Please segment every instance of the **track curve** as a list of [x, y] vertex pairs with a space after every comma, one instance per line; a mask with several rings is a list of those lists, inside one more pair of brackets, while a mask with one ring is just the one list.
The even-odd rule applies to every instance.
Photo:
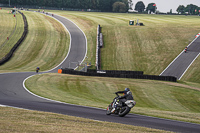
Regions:
[[[96, 108], [79, 106], [77, 105], [73, 105], [55, 101], [50, 100], [33, 95], [24, 89], [23, 83], [26, 78], [30, 76], [36, 74], [33, 72], [24, 72], [20, 73], [6, 73], [0, 74], [0, 104], [8, 106], [40, 111], [51, 112], [75, 116], [92, 119], [97, 120], [127, 124], [132, 125], [141, 126], [159, 129], [178, 132], [200, 132], [200, 124], [195, 124], [189, 123], [170, 120], [156, 118], [132, 114], [130, 114], [123, 118], [122, 117], [112, 116], [114, 115], [109, 116], [105, 115], [105, 110]], [[47, 72], [57, 72], [57, 69], [61, 67], [68, 67], [70, 62], [76, 62], [81, 61], [85, 58], [87, 46], [87, 41], [85, 36], [81, 30], [73, 23], [67, 19], [57, 15], [54, 15], [54, 18], [58, 20], [67, 28], [70, 33], [71, 39], [71, 46], [70, 51], [66, 59], [59, 65], [55, 68]], [[72, 64], [70, 67], [74, 68], [77, 66]]]

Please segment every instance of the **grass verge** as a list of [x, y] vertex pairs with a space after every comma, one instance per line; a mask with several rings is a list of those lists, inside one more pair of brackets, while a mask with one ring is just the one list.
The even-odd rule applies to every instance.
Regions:
[[[96, 31], [98, 23], [102, 26], [102, 30], [104, 37], [104, 48], [101, 49], [102, 53], [101, 54], [102, 69], [109, 70], [127, 70], [144, 71], [145, 74], [159, 75], [171, 62], [175, 58], [194, 38], [197, 33], [199, 33], [200, 26], [199, 25], [199, 16], [160, 15], [131, 14], [111, 13], [105, 13], [83, 12], [61, 11], [50, 11], [68, 18], [75, 22], [81, 29], [85, 32], [88, 39], [88, 60], [92, 62], [93, 68], [95, 64], [96, 36]], [[189, 81], [193, 81], [199, 83], [199, 70], [195, 69], [186, 74], [186, 76], [182, 79]], [[138, 20], [146, 25], [142, 27], [136, 26], [129, 26], [128, 24], [129, 20]], [[196, 69], [200, 65], [198, 61], [196, 61], [192, 67], [196, 67]], [[196, 75], [193, 77], [187, 75], [189, 75]]]
[[41, 69], [43, 71], [51, 69], [57, 66], [66, 56], [67, 55], [69, 46], [70, 38], [68, 34], [65, 30], [63, 26], [58, 22], [52, 18], [49, 17], [38, 13], [32, 12], [23, 12], [27, 18], [27, 19], [29, 26], [29, 30], [28, 34], [26, 38], [21, 45], [17, 50], [11, 60], [0, 67], [0, 72], [4, 72], [29, 71], [35, 71], [35, 68], [39, 66]]
[[[180, 52], [189, 42], [193, 40], [193, 35], [199, 32], [198, 18], [189, 16], [168, 16], [121, 14], [103, 13], [70, 12], [55, 11], [54, 12], [69, 18], [75, 22], [85, 32], [88, 39], [88, 56], [94, 66], [95, 56], [96, 32], [97, 23], [103, 26], [103, 32], [105, 39], [105, 46], [102, 50], [103, 56], [103, 69], [116, 69], [137, 70], [141, 70], [148, 74], [159, 74]], [[184, 82], [172, 84], [167, 82], [162, 82], [141, 80], [109, 79], [105, 78], [108, 82], [99, 78], [88, 79], [84, 77], [64, 75], [67, 77], [48, 74], [41, 77], [37, 77], [31, 81], [27, 81], [28, 88], [35, 93], [45, 97], [48, 92], [49, 98], [72, 103], [84, 105], [89, 105], [94, 101], [99, 103], [98, 107], [105, 108], [114, 96], [112, 93], [125, 87], [130, 86], [137, 102], [137, 106], [133, 110], [134, 113], [144, 114], [158, 117], [175, 119], [189, 122], [200, 123], [199, 106], [199, 90], [200, 85], [195, 83]], [[47, 70], [53, 67], [53, 65], [60, 61], [62, 57], [53, 58], [59, 53], [63, 56], [67, 50], [58, 52], [58, 48], [63, 47], [59, 50], [65, 50], [66, 46], [65, 39], [69, 38], [59, 24], [52, 19], [35, 13], [25, 12], [28, 20], [30, 31], [27, 39], [19, 49], [12, 61], [0, 67], [0, 72], [17, 71], [30, 71], [35, 70], [35, 67], [40, 66], [43, 70]], [[128, 26], [128, 20], [137, 18], [147, 26], [144, 27], [132, 27]], [[190, 81], [199, 81], [199, 73]], [[74, 100], [66, 101], [66, 98], [74, 95]], [[76, 93], [80, 93], [81, 97], [76, 96]], [[85, 100], [88, 103], [81, 103]], [[193, 66], [199, 66], [198, 63]], [[62, 94], [61, 98], [57, 97]], [[34, 88], [33, 84], [37, 85]], [[51, 50], [57, 48], [52, 52]], [[195, 73], [197, 69], [192, 72]]]
[[5, 42], [7, 38], [12, 32], [13, 31], [16, 24], [16, 20], [13, 16], [13, 15], [8, 13], [9, 10], [2, 10], [4, 9], [0, 10], [0, 16], [1, 20], [0, 29], [0, 39], [1, 37], [0, 42], [0, 46]]
[[135, 107], [133, 108], [132, 113], [142, 114], [152, 116], [171, 119], [183, 121], [196, 123], [200, 123], [200, 112], [199, 114], [200, 106], [200, 88], [196, 87], [200, 84], [193, 84], [194, 87], [191, 87], [190, 83], [184, 84], [159, 81], [144, 80], [126, 79], [111, 78], [91, 77], [78, 76], [55, 74], [45, 74], [43, 75], [37, 75], [27, 80], [25, 84], [28, 89], [32, 92], [38, 95], [48, 98], [68, 103], [103, 108], [105, 109], [115, 96], [113, 93], [124, 88], [129, 87], [133, 93], [135, 99], [137, 103]]
[[147, 128], [120, 124], [107, 122], [97, 121], [81, 118], [70, 116], [58, 114], [43, 112], [35, 111], [31, 111], [19, 109], [10, 108], [4, 107], [0, 107], [0, 132], [8, 133], [9, 132], [41, 132], [55, 133], [56, 132], [63, 133], [61, 132], [74, 133], [81, 133], [79, 132], [86, 133], [95, 133], [93, 132], [100, 133], [121, 132], [128, 133], [151, 132], [160, 133], [167, 132], [165, 131]]
[[[1, 59], [7, 54], [8, 54], [15, 44], [21, 37], [24, 31], [24, 24], [22, 15], [18, 13], [17, 12], [16, 17], [13, 17], [13, 14], [9, 13], [8, 15], [8, 11], [10, 10], [0, 10], [0, 18], [3, 18], [0, 25], [1, 30], [0, 37], [1, 38], [2, 38], [0, 42], [0, 59]], [[9, 40], [6, 41], [7, 37], [8, 37], [10, 36]], [[13, 34], [12, 35], [12, 36], [9, 35]], [[15, 27], [16, 25], [16, 29]]]

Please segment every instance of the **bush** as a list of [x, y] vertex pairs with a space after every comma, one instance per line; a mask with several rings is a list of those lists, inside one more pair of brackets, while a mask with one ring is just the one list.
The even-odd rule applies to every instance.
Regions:
[[126, 10], [126, 5], [122, 2], [115, 2], [113, 5], [113, 12], [118, 12], [122, 13], [126, 12], [127, 8]]

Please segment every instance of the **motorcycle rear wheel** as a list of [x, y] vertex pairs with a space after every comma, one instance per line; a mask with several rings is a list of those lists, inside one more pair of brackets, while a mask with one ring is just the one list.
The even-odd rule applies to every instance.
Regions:
[[123, 117], [128, 114], [131, 110], [132, 109], [127, 106], [124, 107], [123, 106], [120, 110], [118, 115], [121, 117]]

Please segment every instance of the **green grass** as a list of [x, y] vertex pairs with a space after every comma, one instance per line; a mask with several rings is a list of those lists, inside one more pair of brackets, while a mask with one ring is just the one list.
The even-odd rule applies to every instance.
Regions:
[[[7, 12], [10, 10], [0, 10], [0, 18], [3, 18], [1, 22], [0, 29], [1, 29], [0, 32], [0, 59], [2, 59], [5, 55], [9, 53], [9, 52], [15, 44], [21, 37], [23, 33], [24, 29], [24, 24], [23, 20], [22, 15], [18, 13], [16, 14], [16, 18], [10, 13]], [[7, 41], [6, 42], [8, 36], [10, 36], [9, 40]], [[16, 30], [15, 28], [16, 25]]]
[[[194, 39], [194, 35], [199, 32], [199, 17], [191, 16], [174, 16], [152, 15], [119, 14], [115, 13], [99, 13], [77, 12], [55, 11], [50, 11], [66, 17], [75, 22], [86, 34], [88, 41], [88, 60], [91, 61], [94, 69], [96, 42], [96, 35], [97, 23], [103, 27], [104, 40], [105, 46], [102, 50], [102, 69], [131, 70], [141, 70], [148, 74], [160, 74], [171, 61]], [[30, 90], [39, 95], [61, 101], [75, 104], [105, 108], [112, 100], [114, 96], [112, 93], [123, 88], [128, 87], [132, 89], [137, 104], [133, 109], [132, 113], [142, 114], [159, 117], [197, 123], [200, 123], [200, 116], [199, 112], [200, 108], [199, 90], [200, 86], [199, 71], [199, 57], [191, 67], [181, 81], [177, 83], [145, 80], [125, 79], [106, 78], [88, 77], [52, 74], [38, 75], [29, 79], [25, 84]], [[31, 71], [35, 70], [35, 67], [40, 66], [43, 70], [47, 70], [60, 63], [66, 54], [69, 42], [69, 37], [64, 31], [62, 26], [52, 19], [37, 13], [29, 12], [24, 12], [28, 20], [29, 26], [29, 32], [26, 39], [17, 51], [11, 61], [0, 67], [0, 72]], [[146, 25], [143, 27], [129, 26], [127, 21], [138, 19]], [[49, 125], [42, 122], [38, 127], [43, 127]], [[17, 126], [16, 122], [7, 122]], [[39, 116], [33, 116], [34, 121]], [[98, 102], [98, 106], [93, 104], [94, 102]], [[26, 128], [22, 126], [21, 130]], [[4, 129], [8, 126], [5, 124]], [[58, 51], [63, 49], [66, 51]], [[13, 119], [12, 115], [9, 119]], [[49, 127], [55, 128], [50, 125]], [[69, 102], [69, 96], [71, 100]], [[44, 120], [50, 120], [48, 118]]]
[[127, 125], [115, 123], [98, 121], [92, 120], [76, 117], [58, 114], [53, 113], [49, 113], [34, 111], [30, 111], [18, 109], [10, 108], [0, 107], [0, 132], [6, 133], [15, 132], [21, 132], [19, 133], [26, 132], [44, 132], [53, 133], [57, 132], [62, 133], [94, 133], [94, 132], [99, 133], [103, 133], [101, 132], [108, 133], [112, 132], [135, 133], [146, 132], [163, 133], [167, 133], [167, 131], [165, 131], [141, 127]]
[[16, 20], [13, 16], [13, 15], [8, 13], [8, 10], [0, 10], [0, 16], [1, 20], [0, 29], [0, 39], [1, 37], [0, 41], [0, 45], [1, 45], [5, 42], [7, 38], [12, 32], [16, 24]]
[[200, 55], [190, 67], [185, 74], [181, 80], [186, 81], [200, 83], [200, 68], [199, 70], [200, 62]]
[[[126, 79], [111, 78], [91, 77], [78, 76], [55, 74], [46, 74], [42, 75], [37, 75], [31, 78], [26, 81], [26, 87], [32, 92], [38, 95], [48, 98], [64, 102], [81, 105], [97, 107], [105, 109], [115, 96], [113, 93], [123, 89], [129, 87], [133, 93], [135, 100], [137, 103], [135, 107], [133, 108], [132, 113], [142, 114], [164, 118], [172, 119], [189, 122], [200, 123], [200, 112], [199, 114], [200, 106], [200, 88], [196, 87], [191, 87], [189, 82], [187, 82], [188, 85], [184, 84], [167, 82], [146, 80]], [[197, 84], [192, 84], [195, 86]]]
[[0, 72], [29, 71], [35, 71], [35, 69], [38, 65], [40, 67], [42, 71], [48, 70], [58, 65], [64, 59], [67, 54], [69, 46], [70, 39], [68, 34], [60, 23], [51, 18], [41, 14], [32, 12], [24, 12], [25, 16], [26, 16], [28, 21], [29, 27], [28, 35], [9, 62], [1, 66], [0, 67]]
[[[66, 17], [72, 20], [85, 32], [88, 39], [88, 60], [92, 61], [93, 68], [95, 64], [96, 37], [96, 33], [97, 25], [99, 24], [103, 27], [102, 31], [104, 36], [104, 42], [105, 46], [102, 50], [101, 59], [102, 65], [102, 69], [109, 70], [127, 70], [144, 71], [145, 74], [159, 75], [171, 62], [194, 38], [197, 33], [199, 33], [199, 16], [190, 16], [156, 15], [132, 14], [106, 13], [81, 12], [59, 11], [50, 11], [55, 13]], [[198, 61], [196, 61], [194, 66], [191, 67], [197, 67], [193, 71], [188, 72], [183, 78], [184, 80], [189, 81], [200, 83], [200, 75], [198, 67], [200, 65]], [[130, 26], [128, 24], [129, 20], [138, 20], [146, 25], [144, 27]], [[195, 75], [194, 77], [187, 75]]]

